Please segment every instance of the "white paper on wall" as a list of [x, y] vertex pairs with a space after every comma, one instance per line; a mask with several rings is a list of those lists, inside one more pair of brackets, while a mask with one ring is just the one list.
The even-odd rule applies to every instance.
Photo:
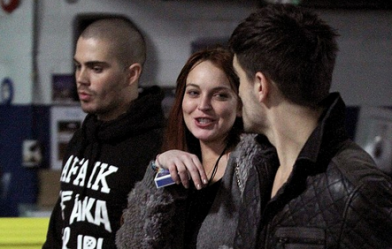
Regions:
[[75, 131], [80, 128], [83, 121], [86, 115], [79, 106], [52, 106], [50, 115], [51, 137], [51, 169], [56, 170], [60, 170], [62, 165], [62, 161], [64, 153], [69, 141], [72, 137]]

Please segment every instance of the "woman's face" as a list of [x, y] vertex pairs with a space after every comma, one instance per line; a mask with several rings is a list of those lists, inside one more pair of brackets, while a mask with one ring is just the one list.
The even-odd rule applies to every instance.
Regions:
[[239, 112], [239, 98], [232, 88], [227, 77], [222, 70], [209, 61], [205, 61], [196, 65], [189, 73], [186, 82], [186, 86], [184, 96], [182, 103], [182, 109], [185, 123], [190, 132], [199, 140], [206, 143], [215, 142], [223, 142], [231, 129]]

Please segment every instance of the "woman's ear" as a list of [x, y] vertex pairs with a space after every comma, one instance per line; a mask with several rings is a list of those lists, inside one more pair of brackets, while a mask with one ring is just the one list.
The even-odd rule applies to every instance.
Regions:
[[135, 64], [130, 65], [128, 69], [129, 75], [129, 84], [131, 85], [138, 81], [140, 77], [142, 70], [142, 66], [138, 63], [133, 63]]

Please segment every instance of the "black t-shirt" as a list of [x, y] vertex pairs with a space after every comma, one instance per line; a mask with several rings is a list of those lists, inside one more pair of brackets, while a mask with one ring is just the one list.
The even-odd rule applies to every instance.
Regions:
[[219, 188], [221, 181], [221, 179], [213, 184], [207, 187], [200, 190], [192, 189], [189, 198], [189, 206], [187, 219], [186, 226], [185, 237], [184, 244], [185, 242], [184, 248], [191, 249], [196, 248], [197, 236], [202, 223], [207, 215], [213, 203]]

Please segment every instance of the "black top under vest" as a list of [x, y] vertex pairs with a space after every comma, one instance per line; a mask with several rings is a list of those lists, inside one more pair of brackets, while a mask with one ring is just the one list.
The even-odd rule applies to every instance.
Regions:
[[221, 182], [220, 180], [207, 187], [200, 190], [192, 189], [189, 198], [189, 203], [188, 216], [186, 224], [185, 238], [184, 243], [185, 243], [184, 248], [188, 249], [192, 249], [196, 248], [196, 244], [197, 240], [198, 232], [200, 228], [203, 221], [207, 215], [213, 203]]

